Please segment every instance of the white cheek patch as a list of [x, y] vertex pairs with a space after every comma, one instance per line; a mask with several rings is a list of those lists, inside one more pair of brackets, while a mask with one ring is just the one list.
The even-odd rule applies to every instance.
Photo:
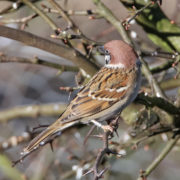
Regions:
[[111, 56], [108, 54], [105, 55], [105, 60], [106, 64], [110, 64], [109, 63], [111, 59]]

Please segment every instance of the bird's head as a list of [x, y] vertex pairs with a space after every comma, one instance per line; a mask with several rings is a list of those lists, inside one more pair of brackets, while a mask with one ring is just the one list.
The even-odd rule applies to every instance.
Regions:
[[114, 40], [107, 42], [103, 47], [103, 48], [105, 56], [106, 66], [108, 67], [117, 68], [115, 67], [124, 68], [130, 68], [136, 64], [137, 56], [137, 55], [132, 47], [126, 43], [121, 40]]

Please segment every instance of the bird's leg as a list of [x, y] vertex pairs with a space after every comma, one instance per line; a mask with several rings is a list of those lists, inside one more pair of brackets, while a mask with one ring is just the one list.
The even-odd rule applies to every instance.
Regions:
[[118, 137], [119, 137], [117, 130], [119, 125], [119, 120], [121, 120], [121, 117], [118, 115], [115, 119], [111, 119], [108, 123], [113, 129], [114, 133], [115, 132]]
[[89, 122], [91, 122], [96, 126], [102, 129], [103, 129], [104, 132], [109, 132], [110, 130], [111, 134], [113, 132], [113, 128], [109, 125], [103, 125], [97, 121], [96, 120], [92, 120]]

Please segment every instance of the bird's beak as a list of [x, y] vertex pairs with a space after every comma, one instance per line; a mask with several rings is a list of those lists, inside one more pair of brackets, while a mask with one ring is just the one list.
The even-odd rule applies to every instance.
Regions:
[[105, 51], [104, 46], [97, 46], [97, 49], [100, 54], [105, 55], [106, 53], [106, 49]]

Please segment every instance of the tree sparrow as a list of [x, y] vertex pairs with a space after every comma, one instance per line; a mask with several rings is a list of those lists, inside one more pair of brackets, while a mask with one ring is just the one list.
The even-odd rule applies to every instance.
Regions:
[[65, 129], [78, 123], [86, 123], [92, 122], [97, 125], [101, 127], [100, 121], [108, 120], [112, 118], [119, 113], [129, 104], [134, 100], [137, 95], [140, 85], [141, 74], [140, 67], [141, 64], [133, 48], [124, 42], [120, 40], [113, 40], [104, 44], [105, 59], [106, 63], [79, 92], [76, 97], [72, 100], [67, 108], [61, 117], [43, 131], [29, 143], [29, 145], [23, 150], [22, 155], [24, 156], [28, 154], [39, 147], [43, 145], [55, 135], [60, 134]]

